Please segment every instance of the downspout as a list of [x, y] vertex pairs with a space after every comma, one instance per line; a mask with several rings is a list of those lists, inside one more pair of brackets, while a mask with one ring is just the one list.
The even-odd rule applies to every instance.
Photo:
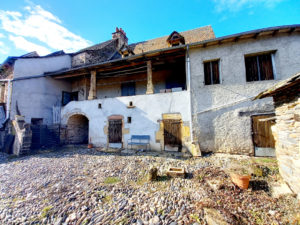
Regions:
[[12, 91], [10, 90], [12, 90], [11, 86], [12, 84], [11, 80], [8, 80], [7, 95], [7, 104], [6, 115], [6, 119], [9, 119], [10, 117], [11, 99]]
[[189, 48], [189, 45], [187, 45], [186, 62], [187, 79], [187, 89], [189, 93], [189, 103], [190, 119], [189, 126], [190, 124], [190, 135], [191, 143], [195, 142], [194, 141], [193, 134], [193, 126], [192, 119], [193, 121], [192, 112], [192, 98], [191, 83], [190, 66]]

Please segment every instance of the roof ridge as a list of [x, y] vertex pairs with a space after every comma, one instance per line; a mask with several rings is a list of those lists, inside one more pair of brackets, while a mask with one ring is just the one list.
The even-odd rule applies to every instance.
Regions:
[[[204, 26], [203, 26], [196, 28], [188, 30], [177, 32], [180, 34], [187, 32], [195, 31], [195, 30], [207, 28], [211, 28], [213, 32], [214, 34], [214, 32], [211, 25], [206, 25]], [[171, 34], [167, 35], [165, 35], [163, 36], [150, 39], [142, 41], [129, 44], [129, 46], [132, 45], [146, 42], [154, 40], [161, 38], [167, 37]]]

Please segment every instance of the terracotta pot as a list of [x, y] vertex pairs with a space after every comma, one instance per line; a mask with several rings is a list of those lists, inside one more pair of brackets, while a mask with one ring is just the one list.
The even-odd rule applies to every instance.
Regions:
[[93, 148], [93, 144], [88, 144], [88, 149], [89, 149]]
[[233, 183], [237, 185], [239, 188], [244, 189], [248, 189], [250, 178], [251, 180], [251, 176], [249, 175], [242, 175], [231, 173], [233, 174], [230, 174], [231, 179]]

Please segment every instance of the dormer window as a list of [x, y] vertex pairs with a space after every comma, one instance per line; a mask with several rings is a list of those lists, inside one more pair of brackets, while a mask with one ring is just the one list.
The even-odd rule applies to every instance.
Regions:
[[185, 40], [183, 36], [178, 33], [179, 32], [173, 31], [175, 32], [172, 32], [169, 36], [167, 40], [167, 42], [170, 48], [171, 47], [180, 45], [184, 45], [185, 44]]
[[119, 51], [119, 52], [122, 56], [122, 58], [132, 55], [134, 55], [134, 52], [127, 46], [122, 46], [122, 47]]

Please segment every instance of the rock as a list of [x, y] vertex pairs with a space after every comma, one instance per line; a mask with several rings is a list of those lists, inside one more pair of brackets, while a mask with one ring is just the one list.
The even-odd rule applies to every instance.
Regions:
[[158, 169], [154, 167], [152, 168], [151, 168], [148, 174], [148, 181], [153, 181], [157, 180], [157, 177]]
[[217, 210], [212, 208], [204, 208], [204, 218], [207, 224], [210, 225], [230, 225], [225, 219], [223, 215]]
[[144, 224], [142, 220], [141, 219], [137, 219], [136, 224], [139, 225], [143, 225]]

